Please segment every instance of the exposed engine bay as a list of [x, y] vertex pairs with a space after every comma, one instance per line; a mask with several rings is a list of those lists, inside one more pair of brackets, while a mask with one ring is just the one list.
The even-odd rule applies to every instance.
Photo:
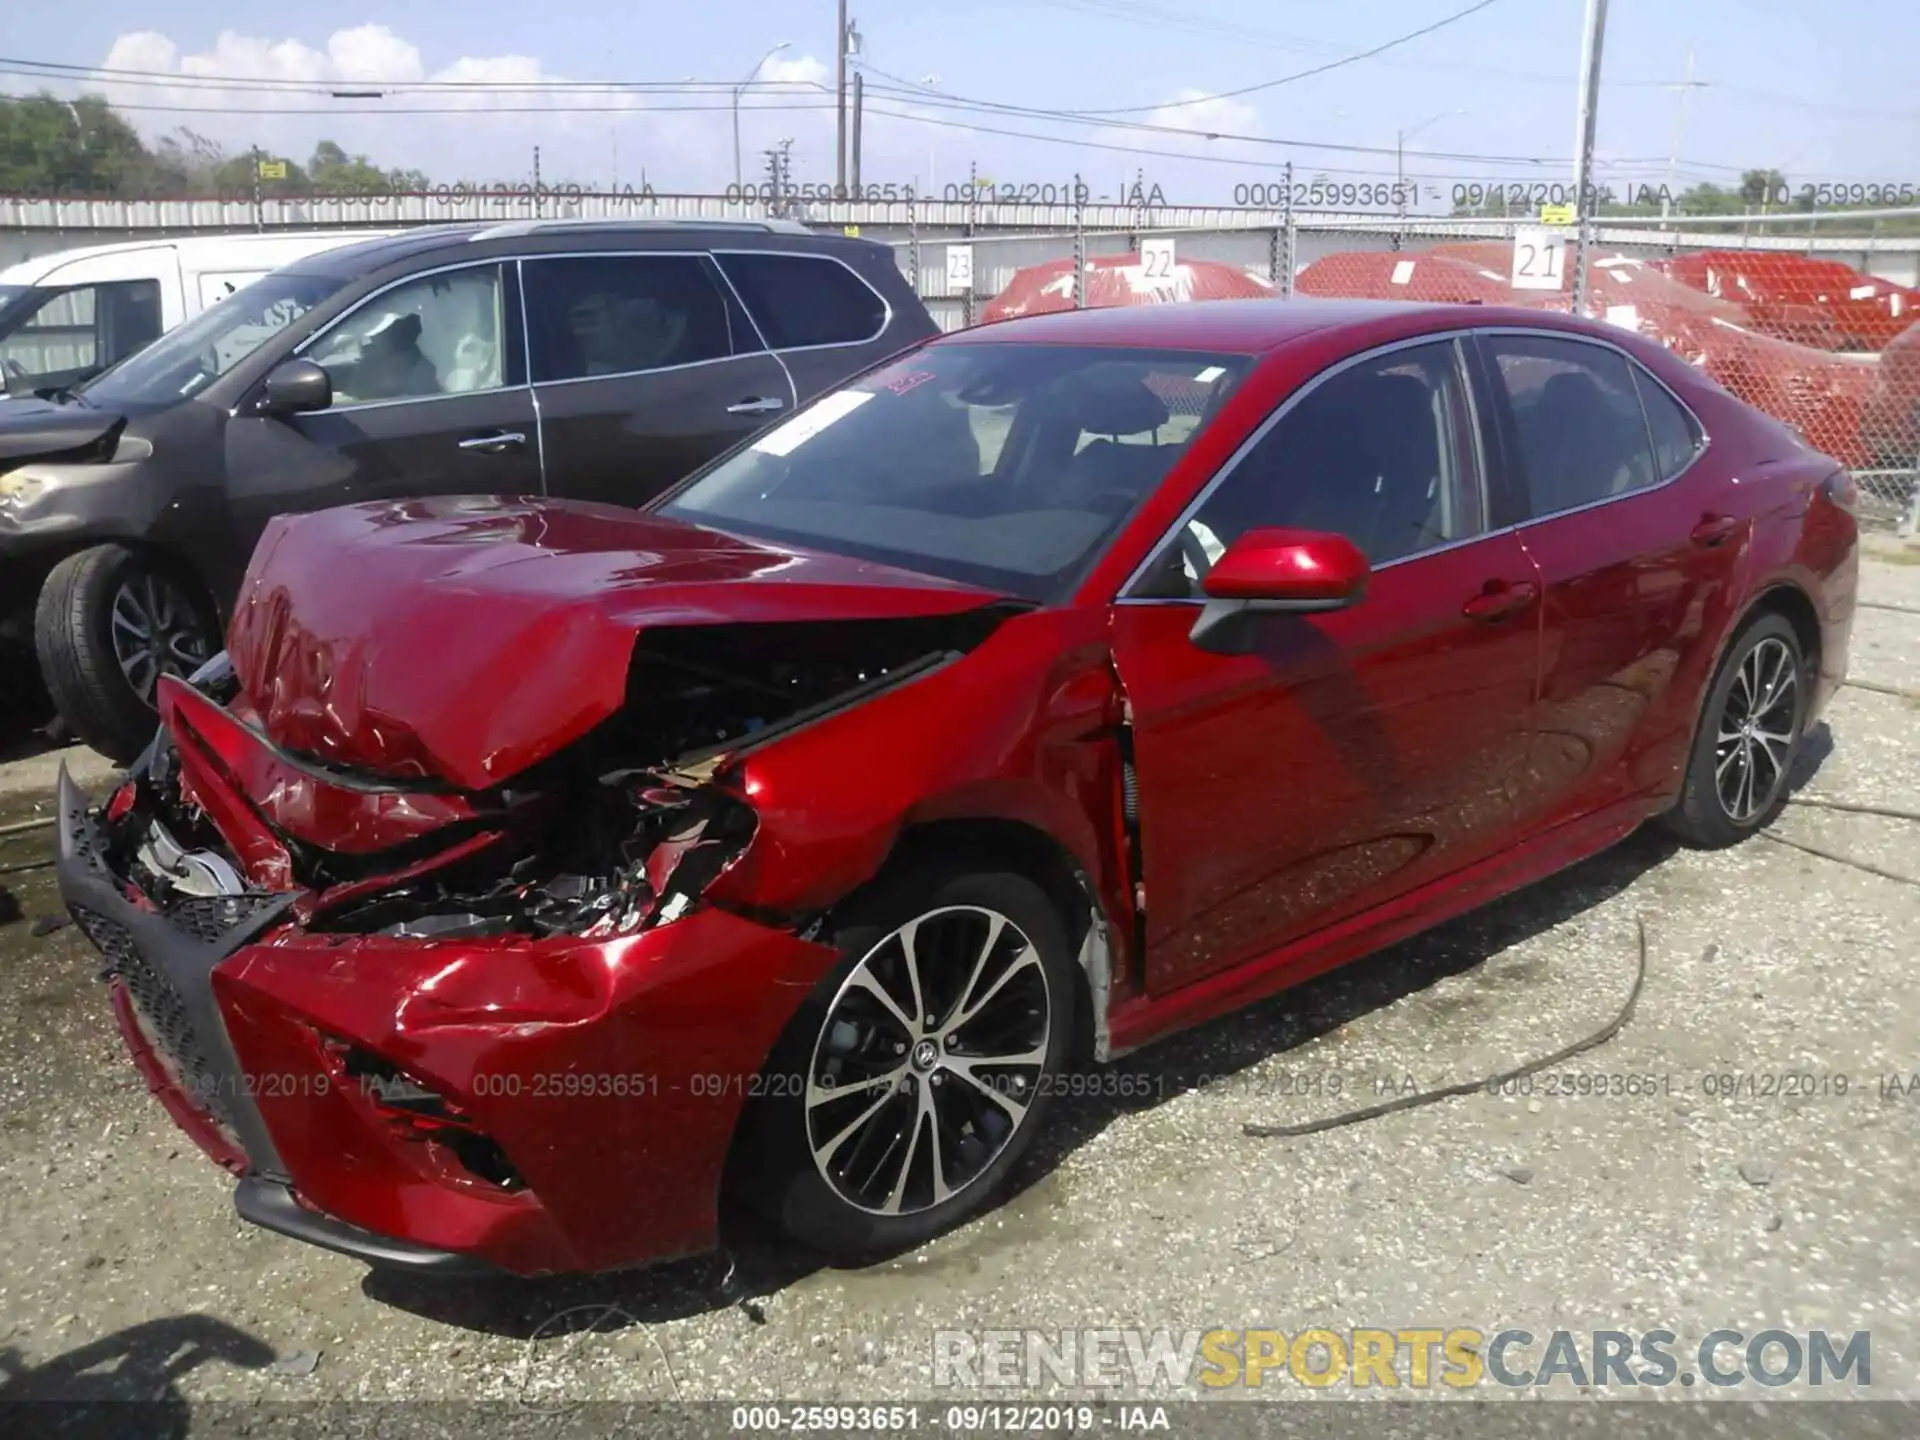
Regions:
[[[949, 616], [819, 623], [748, 623], [667, 628], [642, 633], [633, 653], [624, 707], [578, 741], [490, 790], [467, 792], [429, 777], [386, 777], [354, 773], [281, 749], [259, 730], [234, 670], [218, 660], [196, 675], [162, 731], [100, 816], [113, 863], [162, 910], [191, 898], [299, 890], [293, 915], [308, 931], [427, 940], [496, 935], [614, 937], [671, 922], [687, 912], [754, 837], [757, 815], [732, 783], [729, 767], [744, 752], [945, 664], [981, 642], [1018, 606], [991, 605]], [[243, 827], [284, 858], [279, 866], [252, 864], [236, 830]], [[263, 766], [250, 782], [233, 764], [236, 745]], [[392, 844], [345, 845], [350, 834], [396, 837]]]

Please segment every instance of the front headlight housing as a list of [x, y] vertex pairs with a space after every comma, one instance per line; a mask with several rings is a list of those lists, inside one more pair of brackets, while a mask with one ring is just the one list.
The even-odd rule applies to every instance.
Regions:
[[0, 509], [24, 509], [42, 494], [48, 486], [48, 479], [23, 469], [0, 474]]

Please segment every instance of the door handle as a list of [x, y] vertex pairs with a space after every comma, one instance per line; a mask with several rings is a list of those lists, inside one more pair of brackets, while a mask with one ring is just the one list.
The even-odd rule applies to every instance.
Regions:
[[458, 443], [458, 448], [490, 454], [499, 454], [523, 449], [526, 442], [525, 433], [501, 431], [462, 439]]
[[727, 414], [765, 414], [777, 412], [784, 408], [786, 402], [778, 397], [752, 397], [727, 406]]
[[1465, 602], [1461, 613], [1467, 618], [1479, 621], [1498, 622], [1530, 606], [1539, 595], [1539, 586], [1530, 580], [1511, 583], [1491, 579], [1482, 591]]
[[1690, 531], [1690, 539], [1693, 544], [1705, 548], [1711, 548], [1720, 545], [1738, 529], [1740, 521], [1732, 517], [1707, 515]]

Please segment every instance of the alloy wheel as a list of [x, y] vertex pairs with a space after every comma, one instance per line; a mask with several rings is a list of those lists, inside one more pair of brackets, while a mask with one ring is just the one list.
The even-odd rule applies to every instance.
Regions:
[[147, 571], [130, 575], [115, 591], [110, 609], [112, 645], [117, 663], [132, 689], [144, 701], [151, 703], [159, 675], [188, 676], [206, 662], [211, 652], [192, 601], [180, 587], [166, 576]]
[[1741, 663], [1719, 719], [1715, 755], [1715, 789], [1723, 811], [1735, 824], [1748, 824], [1768, 809], [1784, 784], [1795, 737], [1798, 677], [1795, 657], [1785, 641], [1771, 635], [1754, 646]]
[[1038, 1093], [1052, 1038], [1050, 985], [1038, 951], [1017, 924], [994, 909], [954, 905], [929, 911], [886, 935], [863, 956], [836, 992], [813, 1048], [804, 1097], [808, 1147], [820, 1174], [844, 1201], [871, 1214], [909, 1216], [944, 1203], [981, 1178], [1021, 1128]]

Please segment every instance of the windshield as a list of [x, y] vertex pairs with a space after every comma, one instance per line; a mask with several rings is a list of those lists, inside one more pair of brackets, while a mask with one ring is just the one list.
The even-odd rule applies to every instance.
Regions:
[[152, 406], [170, 404], [197, 394], [343, 285], [343, 279], [279, 272], [242, 287], [81, 388], [86, 403], [98, 406]]
[[827, 395], [717, 463], [658, 507], [662, 515], [735, 533], [872, 559], [1046, 603], [1063, 599], [1135, 508], [1162, 480], [1242, 373], [1247, 357], [1095, 347], [970, 343], [924, 348]]

